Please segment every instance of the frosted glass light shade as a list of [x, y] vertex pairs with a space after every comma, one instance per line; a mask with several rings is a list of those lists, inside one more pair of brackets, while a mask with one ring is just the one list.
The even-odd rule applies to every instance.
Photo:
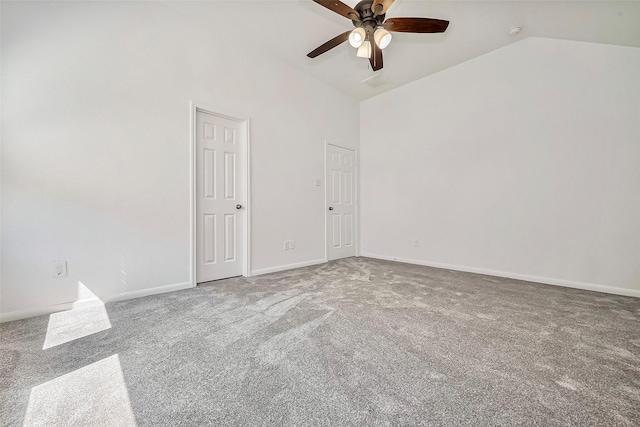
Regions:
[[384, 29], [380, 28], [375, 31], [374, 36], [375, 43], [377, 44], [380, 49], [383, 49], [387, 47], [391, 41], [392, 37], [391, 33]]
[[366, 58], [370, 58], [372, 49], [371, 48], [371, 42], [367, 41], [364, 41], [357, 51], [357, 56], [359, 57]]
[[348, 39], [351, 46], [355, 48], [359, 48], [362, 45], [365, 38], [366, 34], [364, 29], [360, 27], [353, 30], [350, 34]]

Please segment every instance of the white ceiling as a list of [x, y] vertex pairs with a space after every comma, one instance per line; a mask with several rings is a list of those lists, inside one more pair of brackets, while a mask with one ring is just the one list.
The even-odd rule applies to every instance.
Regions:
[[[353, 27], [351, 21], [309, 0], [251, 1], [214, 1], [193, 3], [171, 2], [167, 4], [202, 24], [216, 27], [227, 37], [241, 38], [255, 48], [313, 76], [344, 93], [361, 100], [429, 75], [527, 37], [542, 37], [640, 47], [640, 1], [436, 1], [396, 0], [387, 13], [387, 17], [426, 17], [450, 20], [450, 26], [444, 34], [416, 34], [394, 33], [390, 46], [384, 50], [384, 68], [380, 71], [389, 82], [377, 88], [362, 84], [362, 80], [373, 75], [367, 59], [356, 58], [355, 49], [345, 43], [314, 59], [307, 58], [306, 54], [324, 42]], [[508, 29], [517, 25], [522, 26], [522, 31], [515, 37], [508, 35]], [[344, 0], [350, 7], [356, 6], [357, 0]]]

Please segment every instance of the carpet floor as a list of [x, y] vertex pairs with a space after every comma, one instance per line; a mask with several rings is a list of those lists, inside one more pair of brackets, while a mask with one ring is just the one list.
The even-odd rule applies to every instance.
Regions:
[[234, 278], [209, 283], [190, 289], [0, 324], [0, 423], [10, 426], [80, 426], [327, 425], [439, 425], [640, 426], [640, 299], [577, 290], [489, 276], [362, 258], [351, 258], [311, 267], [249, 278]]

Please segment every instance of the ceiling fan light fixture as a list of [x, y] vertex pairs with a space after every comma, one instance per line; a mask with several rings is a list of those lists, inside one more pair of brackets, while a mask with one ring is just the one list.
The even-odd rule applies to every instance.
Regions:
[[383, 28], [380, 28], [375, 30], [374, 37], [375, 43], [377, 44], [380, 49], [384, 49], [390, 44], [392, 37], [391, 33]]
[[366, 34], [364, 28], [360, 27], [355, 29], [349, 34], [349, 36], [348, 40], [352, 47], [357, 48], [359, 48], [363, 43], [365, 39]]
[[383, 49], [389, 45], [392, 38], [391, 33], [444, 33], [449, 25], [449, 21], [439, 19], [414, 17], [386, 18], [387, 9], [393, 4], [395, 0], [361, 0], [353, 8], [339, 0], [312, 0], [316, 3], [350, 20], [356, 29], [349, 29], [329, 40], [307, 54], [308, 58], [314, 58], [338, 46], [347, 41], [356, 49], [358, 57], [368, 58], [373, 72], [383, 69]]
[[364, 41], [358, 49], [357, 52], [357, 56], [363, 58], [370, 58], [372, 49], [371, 48], [371, 42], [369, 41]]

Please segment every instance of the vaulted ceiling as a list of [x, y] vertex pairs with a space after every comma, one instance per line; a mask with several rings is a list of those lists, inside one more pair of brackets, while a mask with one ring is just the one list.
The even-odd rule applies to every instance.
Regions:
[[[248, 56], [257, 49], [311, 75], [344, 93], [361, 100], [429, 75], [527, 37], [542, 37], [640, 47], [640, 1], [432, 1], [396, 0], [387, 13], [387, 17], [426, 17], [450, 20], [450, 26], [444, 34], [418, 34], [394, 33], [390, 46], [384, 50], [384, 68], [375, 74], [382, 74], [387, 83], [375, 88], [360, 82], [374, 74], [367, 60], [356, 57], [355, 49], [345, 43], [314, 59], [307, 58], [306, 54], [324, 42], [353, 27], [351, 21], [309, 0], [253, 1], [216, 1], [190, 3], [169, 1], [168, 5], [204, 25], [216, 27], [224, 37], [240, 38], [246, 43]], [[522, 31], [516, 36], [509, 35], [508, 30], [514, 26], [522, 26]], [[357, 0], [344, 0], [351, 8], [357, 4]]]

